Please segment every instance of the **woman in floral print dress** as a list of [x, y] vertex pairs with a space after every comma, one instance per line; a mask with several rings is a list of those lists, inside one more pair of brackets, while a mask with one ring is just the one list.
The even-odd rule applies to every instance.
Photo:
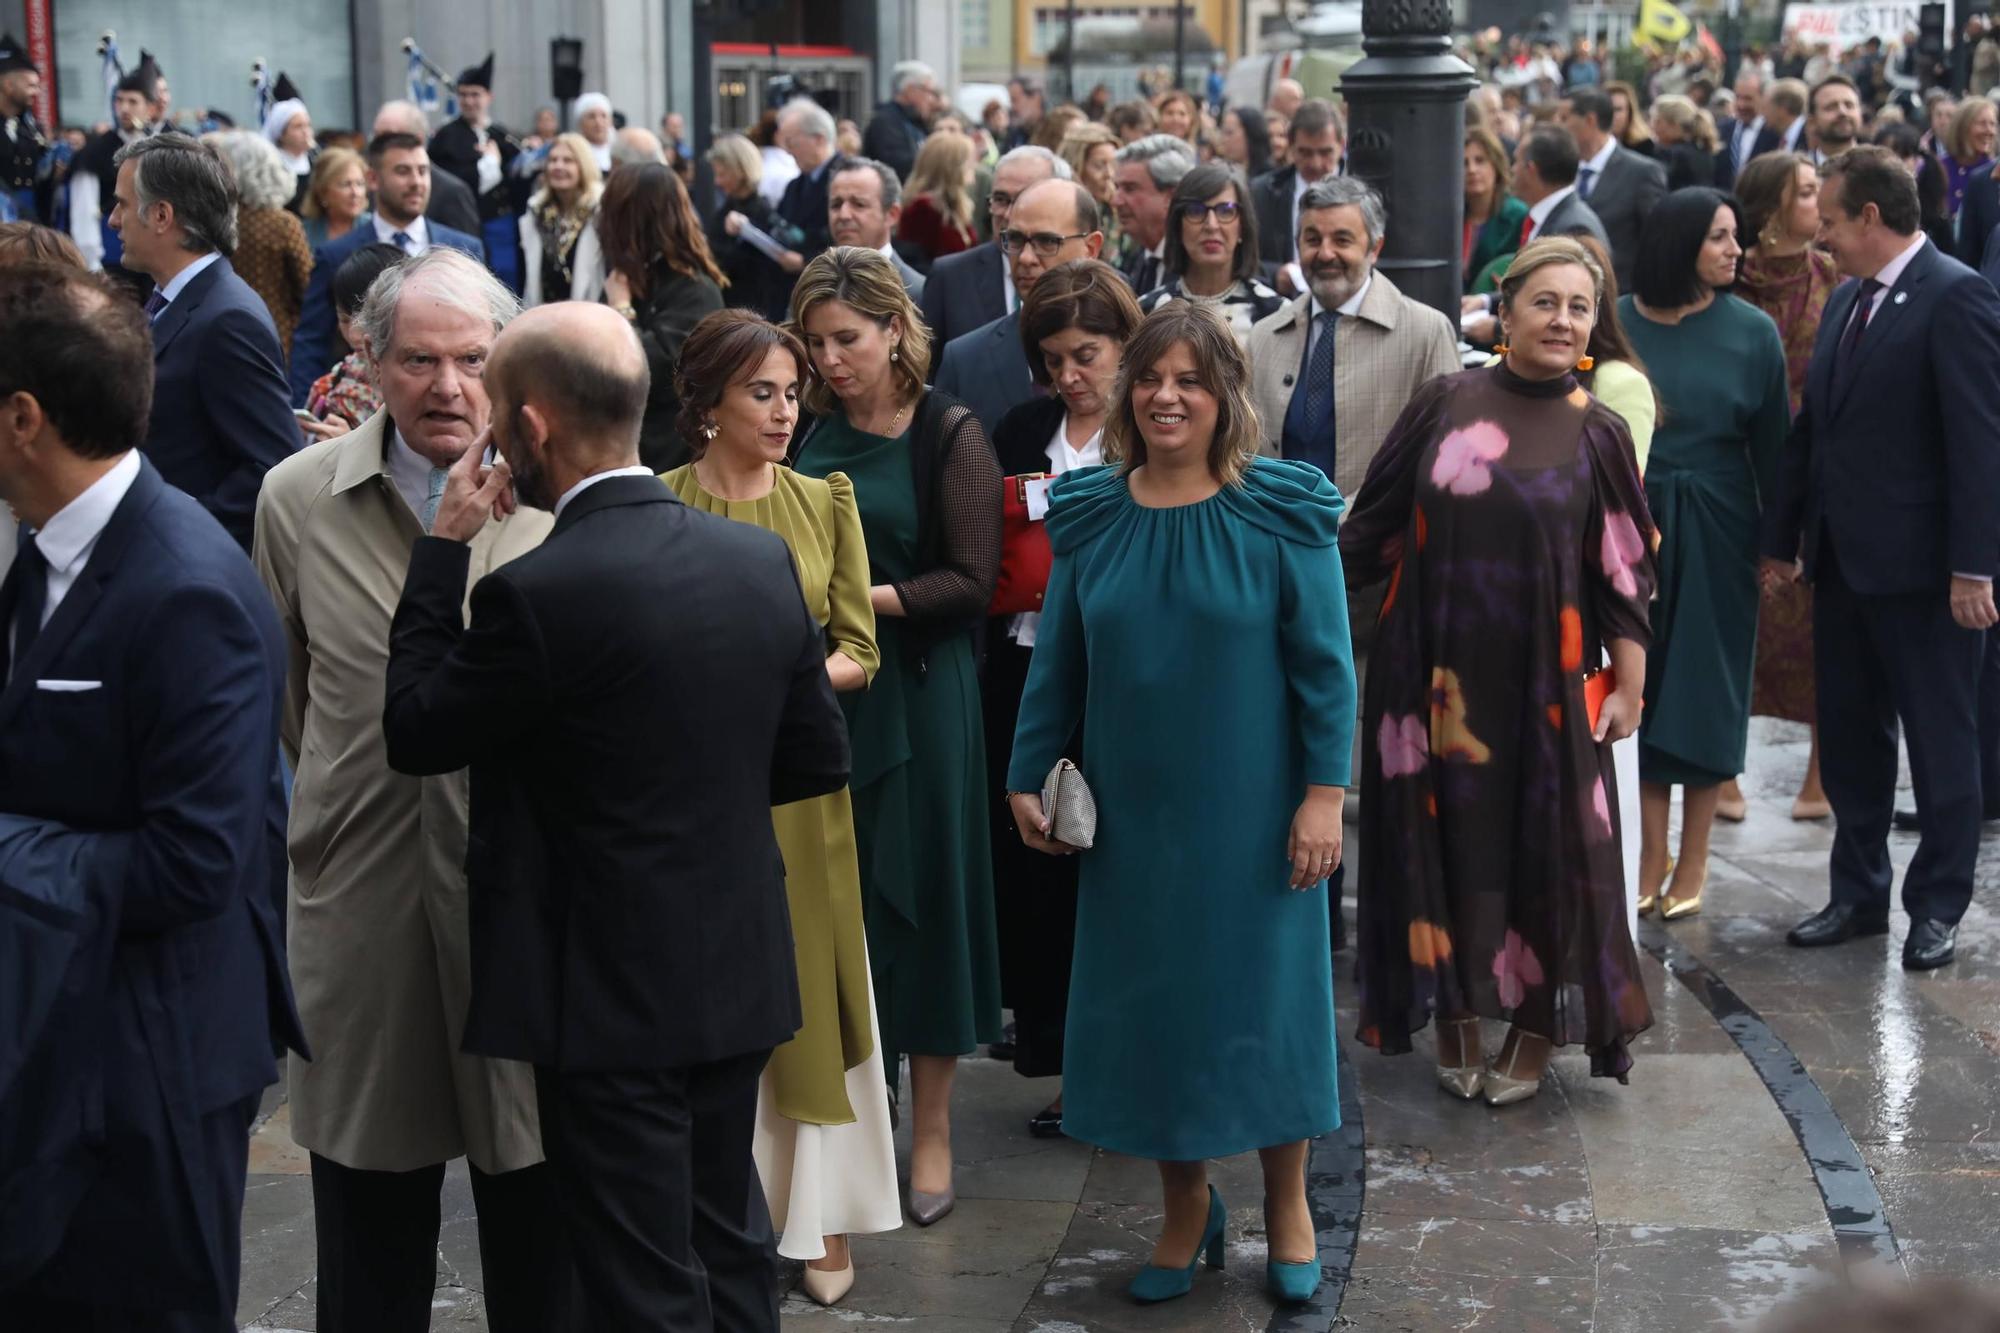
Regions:
[[[1502, 284], [1501, 318], [1508, 348], [1500, 364], [1433, 380], [1411, 402], [1373, 463], [1339, 539], [1350, 592], [1388, 581], [1364, 711], [1358, 983], [1360, 1040], [1390, 1054], [1411, 1050], [1411, 1036], [1436, 1016], [1440, 1081], [1449, 1092], [1497, 1105], [1534, 1095], [1552, 1045], [1585, 1044], [1594, 1074], [1625, 1079], [1628, 1041], [1651, 1022], [1628, 928], [1611, 743], [1637, 728], [1656, 540], [1625, 425], [1575, 382], [1602, 296], [1602, 270], [1574, 240], [1557, 236], [1523, 248]], [[1593, 723], [1584, 680], [1609, 654], [1616, 681]], [[1514, 1025], [1494, 1065], [1482, 1063], [1478, 1018]]]

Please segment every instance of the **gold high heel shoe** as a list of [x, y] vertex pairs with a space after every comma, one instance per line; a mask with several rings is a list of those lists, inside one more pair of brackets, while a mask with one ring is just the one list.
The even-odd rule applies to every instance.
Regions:
[[1437, 1019], [1440, 1030], [1448, 1025], [1457, 1033], [1461, 1063], [1469, 1058], [1473, 1063], [1454, 1066], [1437, 1065], [1438, 1086], [1455, 1097], [1470, 1101], [1479, 1097], [1486, 1075], [1486, 1068], [1481, 1049], [1481, 1032], [1479, 1018]]
[[[1531, 1080], [1515, 1077], [1513, 1071], [1517, 1069], [1522, 1048], [1530, 1036], [1515, 1029], [1512, 1034], [1513, 1044], [1512, 1058], [1508, 1060], [1508, 1073], [1502, 1074], [1496, 1064], [1486, 1066], [1484, 1082], [1484, 1099], [1489, 1106], [1497, 1107], [1528, 1100], [1538, 1093], [1543, 1079], [1540, 1075]], [[1539, 1042], [1545, 1039], [1532, 1037]]]
[[1671, 877], [1676, 858], [1669, 854], [1661, 879], [1651, 892], [1643, 894], [1638, 898], [1636, 912], [1638, 917], [1642, 919], [1651, 915]]
[[1700, 912], [1707, 879], [1707, 871], [1704, 867], [1701, 883], [1696, 892], [1691, 898], [1672, 900], [1663, 892], [1659, 899], [1660, 912], [1663, 921], [1676, 921], [1696, 915]]

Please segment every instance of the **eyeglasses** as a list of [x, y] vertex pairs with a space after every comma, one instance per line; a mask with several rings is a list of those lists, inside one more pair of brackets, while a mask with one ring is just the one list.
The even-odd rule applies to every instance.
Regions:
[[1204, 225], [1212, 214], [1218, 224], [1226, 226], [1240, 217], [1242, 210], [1241, 205], [1233, 201], [1214, 204], [1189, 204], [1184, 210], [1183, 219], [1195, 221], [1199, 225]]
[[1016, 199], [1015, 195], [999, 191], [989, 192], [988, 201], [989, 209], [1005, 211], [1012, 207]]
[[1042, 258], [1051, 260], [1058, 254], [1063, 244], [1070, 239], [1085, 239], [1092, 233], [1077, 233], [1065, 235], [1050, 233], [1039, 233], [1032, 236], [1019, 231], [1010, 230], [1000, 234], [996, 240], [1002, 252], [1011, 255], [1019, 253], [1031, 243]]

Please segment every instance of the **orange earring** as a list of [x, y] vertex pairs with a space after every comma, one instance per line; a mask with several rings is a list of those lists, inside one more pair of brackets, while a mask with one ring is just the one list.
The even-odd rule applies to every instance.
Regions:
[[1591, 371], [1594, 367], [1594, 358], [1588, 355], [1584, 355], [1578, 362], [1576, 366], [1576, 370], [1586, 372]]
[[1493, 350], [1496, 354], [1504, 357], [1509, 353], [1510, 349], [1506, 343], [1496, 343]]

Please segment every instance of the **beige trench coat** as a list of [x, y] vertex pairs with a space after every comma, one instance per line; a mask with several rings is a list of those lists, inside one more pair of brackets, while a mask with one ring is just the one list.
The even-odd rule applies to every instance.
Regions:
[[[401, 1172], [464, 1156], [490, 1174], [542, 1160], [532, 1070], [526, 1065], [465, 1055], [459, 1050], [470, 985], [466, 876], [468, 782], [465, 772], [419, 780], [388, 769], [382, 723], [389, 630], [420, 523], [385, 470], [386, 411], [347, 435], [308, 447], [270, 470], [258, 500], [253, 558], [288, 631], [291, 664], [281, 737], [296, 774], [288, 834], [290, 869], [287, 933], [291, 977], [314, 1060], [291, 1057], [288, 1088], [293, 1137], [300, 1146], [352, 1168]], [[546, 513], [524, 509], [474, 539], [469, 583], [542, 542], [553, 522]]]

